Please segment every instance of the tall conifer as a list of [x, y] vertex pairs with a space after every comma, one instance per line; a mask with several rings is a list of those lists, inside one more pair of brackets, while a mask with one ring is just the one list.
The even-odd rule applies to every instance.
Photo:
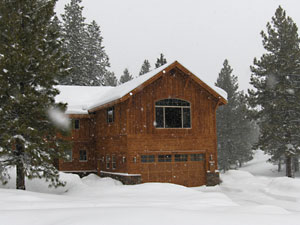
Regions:
[[159, 58], [157, 58], [157, 60], [155, 64], [155, 68], [158, 68], [163, 65], [167, 63], [167, 61], [163, 54], [161, 53]]
[[253, 141], [254, 133], [253, 125], [247, 116], [247, 107], [245, 97], [242, 92], [238, 92], [238, 81], [236, 76], [232, 74], [233, 70], [226, 59], [225, 60], [216, 83], [216, 85], [226, 91], [227, 93], [228, 104], [218, 108], [217, 113], [217, 130], [218, 152], [218, 156], [219, 168], [223, 170], [227, 170], [233, 167], [240, 166], [244, 163], [252, 159], [252, 149], [251, 149]]
[[83, 8], [80, 4], [83, 0], [71, 0], [71, 2], [65, 6], [65, 12], [62, 16], [63, 21], [62, 26], [62, 30], [65, 41], [65, 51], [70, 55], [71, 74], [60, 81], [61, 84], [91, 86], [105, 85], [107, 82], [106, 78], [113, 74], [107, 70], [110, 66], [109, 59], [104, 49], [103, 42], [99, 25], [94, 20], [89, 24], [85, 24], [85, 19], [82, 14]]
[[125, 69], [122, 76], [120, 78], [120, 84], [122, 84], [129, 81], [133, 79], [133, 77], [129, 72], [127, 68], [125, 68]]
[[16, 185], [17, 189], [25, 189], [25, 177], [30, 179], [44, 177], [54, 186], [63, 185], [59, 178], [59, 174], [53, 163], [57, 158], [64, 156], [63, 151], [67, 143], [58, 138], [57, 133], [61, 130], [54, 126], [49, 117], [47, 112], [52, 108], [64, 109], [65, 105], [55, 103], [55, 97], [59, 92], [53, 86], [58, 84], [55, 80], [67, 74], [68, 62], [61, 48], [62, 43], [54, 13], [55, 0], [17, 0], [13, 1], [3, 1], [0, 5], [0, 116], [0, 166], [2, 169], [2, 183], [8, 179], [7, 168], [11, 166], [15, 166], [17, 175]]
[[284, 157], [286, 162], [286, 175], [292, 178], [293, 174], [292, 162], [294, 157], [297, 157], [300, 151], [300, 140], [298, 135], [300, 128], [300, 52], [299, 44], [300, 40], [298, 36], [298, 29], [296, 25], [290, 17], [286, 16], [286, 12], [279, 6], [271, 22], [267, 22], [267, 32], [262, 31], [261, 35], [263, 39], [263, 46], [267, 52], [259, 59], [255, 58], [251, 69], [252, 73], [251, 78], [251, 83], [255, 89], [249, 91], [251, 106], [257, 110], [255, 117], [258, 121], [261, 133], [256, 147], [260, 148], [273, 157], [271, 159], [274, 163]]
[[144, 60], [144, 61], [139, 74], [140, 76], [149, 72], [151, 67], [149, 61], [148, 60]]

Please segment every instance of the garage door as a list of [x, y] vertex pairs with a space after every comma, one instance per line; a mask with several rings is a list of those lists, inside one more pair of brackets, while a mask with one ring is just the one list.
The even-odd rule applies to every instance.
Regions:
[[142, 177], [142, 182], [166, 182], [178, 184], [192, 187], [193, 186], [199, 186], [204, 185], [206, 180], [205, 171], [205, 154], [202, 152], [195, 152], [191, 153], [181, 153], [161, 154], [157, 154], [141, 155], [140, 169]]

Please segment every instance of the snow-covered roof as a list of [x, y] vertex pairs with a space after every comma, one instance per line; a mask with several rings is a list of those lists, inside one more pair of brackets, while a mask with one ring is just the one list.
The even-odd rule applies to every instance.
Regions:
[[[176, 60], [175, 62], [169, 63], [162, 66], [134, 79], [116, 87], [98, 86], [68, 86], [60, 85], [56, 87], [60, 90], [60, 94], [56, 98], [56, 102], [61, 102], [68, 103], [67, 114], [88, 114], [88, 111], [120, 99], [128, 94], [131, 95], [131, 92], [156, 75], [161, 72], [168, 68], [172, 64], [176, 65], [180, 65]], [[217, 87], [209, 85], [203, 82], [198, 76], [194, 75], [203, 83], [207, 85], [210, 89], [220, 96], [226, 100], [227, 98], [227, 93], [223, 90]]]
[[116, 100], [121, 98], [127, 94], [128, 94], [133, 90], [155, 75], [159, 72], [164, 70], [166, 68], [173, 63], [168, 63], [143, 75], [133, 79], [127, 82], [116, 87], [99, 98], [94, 104], [90, 105], [89, 110], [105, 104]]
[[114, 87], [104, 86], [75, 86], [63, 85], [59, 85], [55, 87], [60, 91], [60, 94], [56, 96], [55, 100], [58, 102], [68, 103], [66, 113], [69, 114], [88, 114], [88, 109], [90, 105], [91, 105], [108, 92], [113, 89], [114, 89]]

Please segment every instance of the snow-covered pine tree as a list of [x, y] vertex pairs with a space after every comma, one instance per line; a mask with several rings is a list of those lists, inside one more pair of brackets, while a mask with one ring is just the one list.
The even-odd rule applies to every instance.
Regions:
[[118, 82], [118, 81], [114, 73], [112, 72], [107, 71], [104, 76], [104, 81], [103, 85], [106, 86], [117, 86]]
[[286, 16], [286, 12], [279, 5], [271, 22], [267, 22], [267, 34], [263, 30], [261, 33], [263, 40], [263, 46], [267, 52], [259, 60], [255, 58], [251, 69], [252, 73], [251, 78], [251, 83], [255, 89], [249, 90], [250, 102], [252, 107], [258, 109], [255, 117], [258, 121], [260, 132], [259, 140], [257, 146], [272, 156], [271, 160], [275, 162], [284, 156], [286, 164], [286, 174], [289, 178], [294, 176], [293, 172], [292, 163], [294, 157], [299, 155], [300, 149], [300, 139], [299, 137], [300, 123], [300, 50], [299, 46], [300, 40], [298, 34], [298, 29], [296, 25], [290, 17]]
[[139, 73], [140, 76], [149, 72], [151, 67], [151, 66], [148, 60], [144, 60], [143, 65], [142, 64], [141, 69]]
[[63, 150], [68, 143], [58, 138], [57, 133], [61, 130], [54, 126], [47, 115], [47, 111], [53, 107], [64, 111], [65, 105], [61, 104], [56, 104], [54, 98], [59, 92], [54, 87], [57, 83], [55, 79], [66, 75], [68, 70], [68, 60], [62, 50], [62, 40], [57, 29], [57, 24], [54, 20], [54, 7], [57, 0], [16, 0], [14, 1], [5, 1], [0, 4], [0, 119], [0, 164], [2, 174], [1, 179], [5, 182], [8, 177], [7, 170], [8, 167], [15, 166], [17, 175], [16, 185], [17, 189], [25, 189], [25, 177], [30, 179], [43, 177], [55, 186], [64, 185], [59, 179], [59, 173], [53, 164], [54, 160], [63, 156]]
[[122, 76], [120, 78], [120, 84], [122, 84], [129, 81], [133, 79], [133, 77], [129, 72], [127, 68], [125, 68], [125, 69]]
[[106, 74], [111, 75], [110, 72], [108, 72], [107, 68], [110, 67], [109, 60], [109, 59], [106, 53], [102, 44], [102, 39], [103, 39], [101, 35], [100, 28], [96, 22], [92, 21], [88, 26], [87, 32], [88, 36], [86, 44], [86, 52], [87, 68], [87, 72], [86, 85], [95, 86], [105, 85], [104, 79]]
[[70, 66], [72, 69], [70, 75], [60, 81], [61, 84], [91, 86], [106, 85], [105, 77], [113, 75], [107, 70], [110, 66], [109, 59], [106, 53], [102, 42], [103, 40], [99, 26], [94, 20], [89, 24], [85, 24], [85, 19], [82, 14], [83, 8], [80, 4], [83, 0], [71, 0], [71, 2], [65, 6], [65, 12], [62, 16], [63, 21], [62, 26], [62, 30], [65, 41], [65, 51], [70, 55]]
[[70, 66], [72, 70], [70, 74], [64, 78], [60, 79], [60, 84], [71, 85], [89, 85], [88, 76], [87, 48], [86, 48], [88, 37], [87, 29], [86, 28], [85, 19], [82, 14], [83, 7], [79, 5], [83, 0], [71, 0], [71, 2], [65, 5], [65, 12], [61, 15], [63, 20], [62, 24], [62, 28], [63, 36], [65, 40], [65, 50], [68, 54], [70, 58]]
[[157, 58], [157, 60], [155, 64], [155, 68], [158, 68], [163, 65], [167, 63], [167, 61], [163, 54], [161, 53], [159, 58]]
[[229, 64], [228, 60], [224, 60], [223, 67], [220, 72], [217, 80], [216, 85], [226, 91], [228, 95], [228, 104], [224, 106], [219, 107], [217, 111], [217, 130], [218, 152], [218, 156], [219, 168], [225, 171], [229, 169], [233, 166], [239, 166], [252, 158], [252, 139], [248, 139], [253, 131], [253, 127], [250, 120], [247, 117], [247, 108], [245, 98], [242, 92], [238, 92], [238, 81], [236, 76], [232, 74], [233, 70]]

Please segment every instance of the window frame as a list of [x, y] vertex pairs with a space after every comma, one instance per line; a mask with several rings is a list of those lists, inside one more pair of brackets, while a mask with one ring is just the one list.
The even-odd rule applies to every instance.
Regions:
[[116, 156], [114, 155], [112, 155], [111, 162], [113, 171], [114, 170], [116, 169]]
[[156, 158], [154, 154], [150, 154], [152, 155], [141, 155], [140, 162], [143, 163], [155, 163], [155, 158]]
[[[87, 162], [88, 161], [87, 150], [83, 149], [80, 149], [79, 152], [79, 162]], [[85, 152], [85, 159], [81, 159], [81, 152]]]
[[[158, 129], [192, 129], [192, 107], [190, 102], [189, 101], [177, 98], [168, 98], [164, 99], [159, 99], [154, 102], [154, 119], [155, 123], [154, 127]], [[181, 116], [181, 127], [166, 127], [166, 112], [165, 108], [180, 108]], [[179, 100], [188, 103], [189, 105], [185, 106], [181, 106], [163, 105], [156, 105], [159, 101], [166, 100], [174, 100]], [[163, 127], [157, 127], [157, 108], [162, 108], [163, 120]], [[189, 109], [189, 127], [184, 127], [184, 109]]]
[[172, 154], [159, 154], [158, 157], [158, 162], [162, 163], [171, 162], [172, 162]]
[[188, 160], [188, 154], [175, 154], [174, 157], [174, 162], [187, 162]]
[[204, 161], [205, 157], [203, 153], [192, 153], [194, 154], [190, 154], [190, 161], [195, 162], [197, 162]]
[[[78, 119], [72, 119], [72, 126], [73, 130], [79, 130], [80, 128], [80, 120]], [[76, 126], [77, 125], [79, 126]]]
[[[106, 112], [107, 114], [107, 123], [110, 124], [114, 122], [115, 118], [115, 109], [113, 105], [112, 107], [108, 107]], [[109, 113], [111, 111], [112, 113], [111, 117]]]
[[110, 169], [110, 155], [106, 155], [105, 159], [106, 169]]

